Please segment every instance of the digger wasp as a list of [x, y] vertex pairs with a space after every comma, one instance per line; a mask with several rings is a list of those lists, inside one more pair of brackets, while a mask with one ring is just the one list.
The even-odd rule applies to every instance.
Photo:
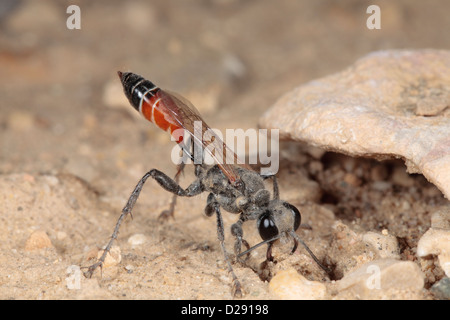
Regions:
[[[204, 121], [195, 107], [188, 101], [177, 94], [162, 90], [151, 82], [136, 74], [129, 72], [118, 72], [126, 96], [133, 107], [145, 118], [170, 134], [182, 150], [185, 156], [194, 161], [196, 180], [186, 188], [182, 188], [178, 183], [180, 173], [185, 165], [181, 162], [174, 180], [156, 168], [148, 171], [138, 182], [121, 213], [109, 242], [99, 260], [88, 268], [86, 275], [90, 277], [97, 267], [101, 267], [114, 241], [118, 235], [120, 226], [124, 218], [131, 213], [134, 206], [147, 179], [151, 177], [163, 188], [174, 195], [170, 209], [162, 213], [164, 217], [172, 216], [177, 196], [192, 197], [208, 191], [205, 213], [209, 217], [216, 214], [218, 238], [228, 270], [232, 277], [232, 296], [242, 297], [242, 287], [234, 271], [228, 254], [225, 247], [224, 227], [221, 209], [239, 215], [238, 221], [231, 226], [231, 234], [235, 237], [234, 252], [237, 261], [246, 264], [242, 257], [263, 244], [268, 244], [266, 256], [268, 262], [273, 260], [272, 247], [275, 241], [283, 237], [291, 237], [294, 243], [292, 253], [296, 251], [298, 243], [302, 244], [311, 256], [322, 269], [328, 271], [295, 232], [301, 224], [301, 215], [296, 207], [279, 198], [278, 184], [275, 175], [261, 175], [239, 160], [235, 153], [228, 148], [222, 140], [216, 137], [205, 138], [210, 128]], [[251, 248], [243, 236], [242, 224], [249, 220], [255, 220], [262, 241]], [[193, 150], [195, 146], [209, 153], [217, 162], [213, 165], [207, 165], [196, 158]], [[272, 195], [265, 187], [263, 182], [271, 178], [273, 185]], [[195, 122], [200, 122], [202, 128], [200, 134], [196, 134], [194, 126]], [[232, 164], [224, 159], [233, 159]], [[242, 245], [247, 249], [242, 252]]]

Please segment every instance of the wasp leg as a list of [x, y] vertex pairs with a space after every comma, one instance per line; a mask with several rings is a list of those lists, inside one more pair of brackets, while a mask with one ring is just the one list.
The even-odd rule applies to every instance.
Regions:
[[[170, 218], [174, 219], [174, 209], [176, 204], [177, 198], [177, 194], [173, 194], [170, 204], [170, 205], [169, 209], [162, 211], [158, 218], [158, 220], [165, 221], [169, 220]], [[177, 167], [177, 172], [174, 178], [174, 180], [178, 185], [180, 176], [183, 171], [185, 166], [185, 162], [181, 162]]]
[[296, 251], [298, 246], [298, 242], [297, 239], [294, 238], [294, 246], [292, 250], [291, 249], [291, 254], [292, 254]]
[[272, 257], [272, 252], [273, 242], [269, 242], [268, 245], [267, 249], [266, 256], [267, 261], [273, 262], [274, 260], [273, 255]]
[[228, 254], [226, 250], [224, 240], [225, 240], [224, 233], [224, 227], [219, 204], [216, 200], [214, 194], [210, 193], [207, 200], [207, 205], [205, 209], [205, 213], [208, 217], [215, 213], [217, 220], [217, 227], [218, 237], [225, 260], [229, 271], [231, 275], [233, 280], [232, 289], [232, 293], [233, 297], [237, 297], [238, 298], [242, 297], [242, 292], [241, 285], [237, 277], [234, 272], [229, 259]]
[[108, 253], [109, 252], [114, 241], [117, 237], [119, 232], [120, 226], [124, 218], [129, 214], [131, 215], [131, 212], [146, 180], [151, 176], [151, 171], [145, 174], [140, 180], [133, 191], [128, 200], [125, 206], [122, 210], [122, 212], [117, 222], [110, 240], [104, 250], [103, 254], [96, 263], [88, 267], [86, 273], [85, 271], [85, 276], [90, 278], [97, 267], [101, 268]]
[[236, 241], [235, 239], [234, 251], [236, 258], [237, 261], [244, 265], [250, 256], [248, 253], [246, 257], [243, 261], [240, 257], [239, 259], [239, 255], [241, 252], [241, 248], [243, 244], [246, 248], [246, 250], [250, 249], [250, 247], [248, 243], [244, 238], [243, 240], [243, 236], [242, 223], [246, 221], [242, 216], [238, 221], [231, 226], [231, 233], [234, 237], [235, 236]]
[[197, 195], [203, 192], [203, 187], [199, 179], [195, 181], [186, 189], [182, 189], [176, 182], [160, 171], [155, 169], [153, 169], [146, 173], [140, 180], [131, 194], [117, 222], [110, 240], [106, 246], [102, 255], [96, 263], [88, 267], [85, 276], [90, 278], [95, 270], [99, 267], [101, 268], [105, 260], [107, 255], [110, 250], [115, 239], [117, 239], [121, 223], [128, 214], [132, 215], [132, 210], [147, 179], [151, 177], [157, 181], [162, 187], [176, 195], [189, 197]]
[[215, 212], [215, 206], [216, 206], [220, 205], [218, 204], [213, 193], [210, 193], [208, 196], [207, 200], [207, 204], [205, 208], [205, 213], [207, 217], [211, 217]]
[[279, 198], [279, 191], [277, 179], [275, 175], [264, 175], [261, 177], [265, 180], [269, 178], [271, 178], [273, 183], [273, 198], [276, 200], [280, 199]]
[[176, 195], [180, 196], [191, 197], [199, 194], [203, 192], [204, 188], [200, 180], [200, 179], [195, 180], [192, 184], [187, 187], [189, 188], [184, 189], [180, 186], [173, 180], [165, 174], [160, 171], [156, 169], [154, 169], [149, 172], [152, 177], [158, 182], [158, 184], [166, 190]]

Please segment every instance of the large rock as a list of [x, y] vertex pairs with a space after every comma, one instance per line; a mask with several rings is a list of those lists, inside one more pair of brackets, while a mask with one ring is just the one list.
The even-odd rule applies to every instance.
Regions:
[[408, 173], [421, 173], [450, 199], [450, 51], [426, 50], [417, 51], [382, 51], [369, 54], [342, 72], [303, 85], [281, 97], [274, 106], [263, 115], [259, 126], [267, 128], [279, 128], [281, 138], [303, 141], [322, 148], [355, 156], [368, 156], [380, 159], [393, 158], [404, 158]]

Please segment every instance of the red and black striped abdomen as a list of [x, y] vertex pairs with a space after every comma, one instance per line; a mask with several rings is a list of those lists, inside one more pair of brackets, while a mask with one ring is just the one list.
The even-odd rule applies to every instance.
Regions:
[[[176, 119], [173, 115], [177, 113], [178, 108], [175, 102], [172, 101], [171, 97], [158, 87], [151, 82], [136, 74], [126, 72], [124, 73], [118, 72], [120, 78], [123, 85], [125, 94], [133, 107], [142, 114], [145, 118], [153, 123], [163, 130], [168, 132], [172, 135], [175, 130], [179, 129], [183, 129], [180, 119]], [[183, 139], [183, 136], [180, 130], [178, 135], [174, 136], [176, 143], [181, 143]]]

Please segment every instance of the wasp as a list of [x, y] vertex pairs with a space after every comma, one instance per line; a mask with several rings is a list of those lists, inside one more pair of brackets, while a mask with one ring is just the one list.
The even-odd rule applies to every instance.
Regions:
[[[119, 71], [118, 74], [123, 86], [124, 92], [130, 103], [143, 117], [170, 134], [188, 158], [195, 161], [192, 146], [199, 146], [213, 157], [217, 164], [207, 165], [201, 161], [194, 162], [196, 179], [185, 189], [178, 184], [180, 172], [184, 169], [183, 161], [179, 166], [177, 173], [173, 179], [157, 169], [150, 170], [141, 178], [132, 192], [116, 224], [110, 240], [99, 260], [88, 268], [86, 275], [90, 277], [96, 268], [102, 266], [107, 254], [118, 235], [120, 226], [125, 217], [130, 215], [144, 185], [148, 178], [152, 178], [163, 188], [174, 195], [169, 209], [161, 215], [167, 218], [173, 215], [176, 197], [192, 197], [205, 192], [209, 193], [205, 210], [206, 217], [216, 215], [218, 240], [229, 272], [232, 278], [231, 292], [234, 297], [242, 297], [242, 287], [233, 270], [229, 255], [225, 247], [224, 227], [221, 209], [239, 215], [239, 219], [231, 226], [231, 234], [235, 237], [234, 248], [235, 260], [245, 265], [245, 261], [242, 257], [263, 244], [267, 244], [266, 261], [273, 261], [272, 246], [279, 239], [283, 237], [293, 238], [292, 254], [301, 243], [321, 268], [328, 272], [328, 269], [324, 266], [296, 233], [301, 223], [301, 214], [295, 206], [280, 199], [278, 184], [275, 175], [261, 175], [240, 160], [218, 137], [204, 138], [206, 136], [196, 134], [194, 125], [196, 121], [201, 122], [201, 133], [206, 134], [210, 129], [194, 106], [180, 95], [163, 90], [137, 74]], [[249, 220], [255, 220], [262, 241], [251, 248], [244, 238], [242, 224]], [[265, 187], [264, 180], [271, 179], [273, 186], [272, 194]], [[222, 161], [231, 157], [235, 162]], [[222, 154], [214, 151], [222, 150]], [[242, 252], [243, 245], [246, 250]], [[180, 135], [180, 130], [185, 133]]]

